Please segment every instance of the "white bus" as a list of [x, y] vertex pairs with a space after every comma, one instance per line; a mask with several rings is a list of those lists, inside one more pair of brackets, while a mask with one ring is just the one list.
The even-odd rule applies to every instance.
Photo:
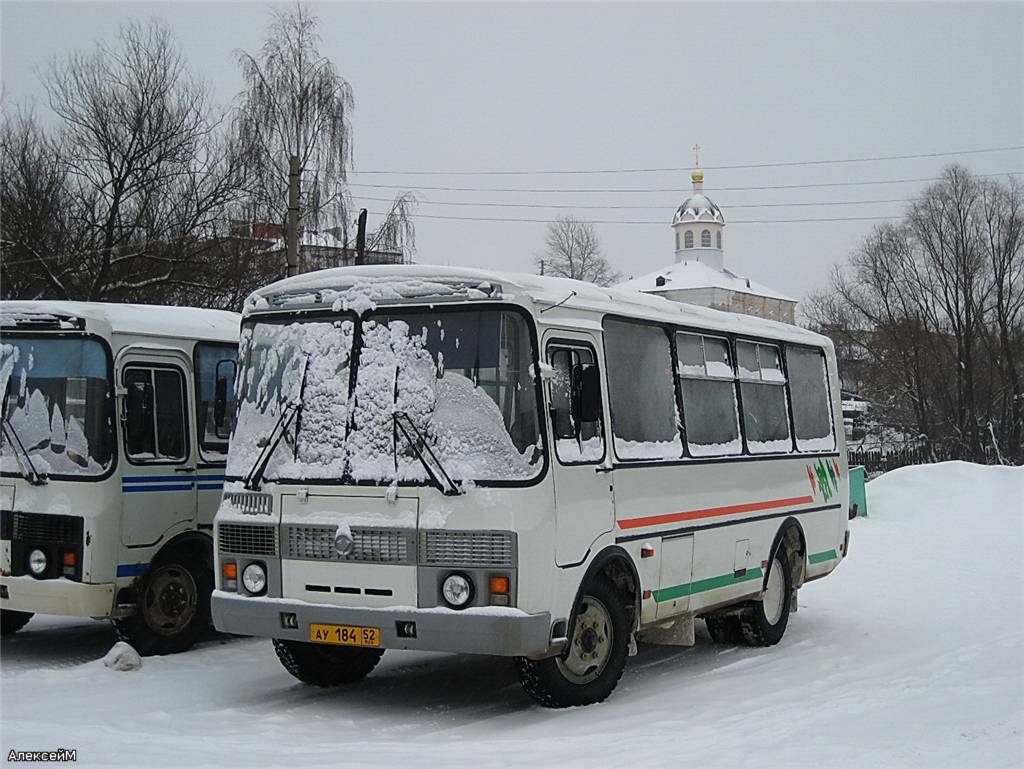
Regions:
[[272, 638], [281, 663], [299, 680], [322, 686], [354, 681], [368, 674], [388, 647], [513, 656], [524, 688], [542, 705], [557, 707], [601, 701], [614, 689], [637, 637], [658, 643], [693, 644], [695, 618], [702, 617], [717, 640], [769, 646], [781, 640], [801, 586], [834, 570], [846, 553], [849, 497], [835, 356], [828, 339], [796, 327], [558, 279], [443, 267], [339, 268], [281, 281], [252, 295], [242, 316], [237, 420], [229, 453], [224, 499], [215, 520], [217, 584], [211, 607], [218, 630]]
[[0, 387], [3, 393], [3, 441], [0, 459], [0, 515], [2, 519], [0, 566], [0, 603], [4, 636], [17, 631], [37, 613], [112, 619], [119, 633], [146, 655], [186, 650], [209, 623], [209, 595], [213, 587], [211, 523], [220, 500], [233, 411], [233, 391], [240, 315], [235, 313], [175, 307], [47, 301], [0, 303]]

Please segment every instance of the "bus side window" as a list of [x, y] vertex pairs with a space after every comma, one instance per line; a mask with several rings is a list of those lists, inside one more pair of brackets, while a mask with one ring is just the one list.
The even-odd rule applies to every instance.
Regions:
[[550, 347], [548, 354], [549, 362], [554, 370], [550, 389], [552, 430], [555, 442], [556, 455], [562, 464], [574, 464], [598, 462], [604, 457], [603, 430], [599, 371], [591, 349], [580, 347]]
[[786, 354], [797, 446], [799, 451], [832, 451], [835, 447], [825, 356], [821, 350], [788, 346]]
[[124, 419], [125, 447], [129, 460], [135, 463], [183, 461], [188, 455], [186, 436], [184, 378], [179, 370], [164, 368], [128, 368], [124, 374], [124, 383], [127, 390]]
[[236, 402], [237, 346], [215, 343], [201, 342], [196, 345], [194, 353], [196, 420], [200, 457], [205, 462], [223, 462], [226, 457], [229, 439], [234, 427], [237, 407]]
[[786, 378], [782, 370], [779, 348], [774, 345], [742, 341], [737, 341], [736, 346], [744, 431], [749, 451], [753, 453], [788, 452], [792, 448], [787, 409]]

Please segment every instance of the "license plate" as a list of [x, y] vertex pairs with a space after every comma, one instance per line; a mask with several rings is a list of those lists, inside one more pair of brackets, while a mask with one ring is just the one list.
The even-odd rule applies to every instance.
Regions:
[[309, 641], [316, 643], [368, 647], [380, 647], [380, 628], [326, 624], [314, 624], [309, 625]]

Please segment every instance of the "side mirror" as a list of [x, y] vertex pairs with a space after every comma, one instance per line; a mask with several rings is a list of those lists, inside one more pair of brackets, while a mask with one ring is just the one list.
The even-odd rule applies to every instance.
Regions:
[[602, 414], [601, 401], [600, 378], [598, 366], [577, 364], [573, 369], [574, 408], [578, 422], [594, 422], [600, 420]]
[[219, 435], [224, 423], [227, 405], [227, 379], [224, 377], [218, 377], [216, 381], [215, 391], [214, 414], [214, 425]]
[[215, 396], [213, 408], [213, 414], [214, 430], [217, 438], [230, 439], [230, 429], [224, 429], [228, 410], [229, 393], [232, 389], [228, 384], [234, 382], [237, 366], [233, 360], [223, 359], [217, 363], [215, 371], [216, 380], [215, 387]]
[[126, 407], [124, 417], [128, 434], [132, 436], [143, 434], [152, 429], [153, 415], [152, 411], [153, 397], [153, 389], [151, 384], [147, 382], [132, 382], [127, 386], [126, 399]]

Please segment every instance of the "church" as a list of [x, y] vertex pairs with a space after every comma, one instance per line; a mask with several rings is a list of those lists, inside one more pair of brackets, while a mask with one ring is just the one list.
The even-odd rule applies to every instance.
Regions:
[[760, 283], [734, 273], [724, 266], [724, 240], [725, 218], [721, 210], [703, 191], [704, 174], [698, 167], [691, 173], [692, 193], [678, 208], [672, 220], [675, 242], [675, 262], [667, 267], [620, 284], [616, 288], [655, 294], [672, 300], [794, 324], [797, 301]]

